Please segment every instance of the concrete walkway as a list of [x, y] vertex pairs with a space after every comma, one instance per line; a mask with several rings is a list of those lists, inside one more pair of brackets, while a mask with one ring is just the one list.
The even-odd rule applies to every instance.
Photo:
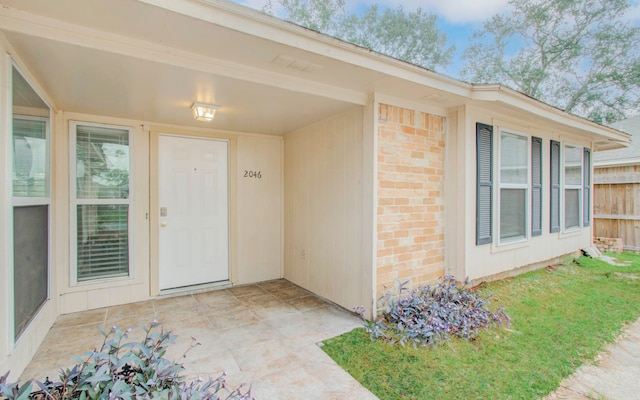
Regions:
[[[224, 370], [230, 388], [244, 383], [252, 385], [252, 392], [257, 399], [343, 399], [376, 400], [374, 396], [344, 371], [319, 348], [318, 343], [363, 325], [357, 317], [284, 280], [177, 297], [166, 298], [61, 316], [49, 333], [20, 379], [56, 377], [59, 369], [73, 365], [70, 355], [78, 355], [100, 345], [103, 340], [96, 327], [117, 325], [123, 328], [149, 322], [156, 318], [178, 336], [177, 343], [170, 348], [167, 358], [179, 359], [194, 335], [202, 345], [187, 354], [184, 363], [188, 377], [217, 376]], [[575, 399], [640, 400], [640, 318], [597, 357], [594, 363], [582, 366], [545, 400]], [[134, 328], [131, 339], [141, 332], [140, 328]]]
[[616, 342], [607, 346], [604, 351], [599, 354], [593, 364], [586, 364], [582, 366], [571, 376], [562, 382], [559, 389], [545, 398], [544, 400], [554, 400], [567, 399], [574, 400], [595, 399], [618, 400], [640, 400], [640, 319], [626, 329]]
[[166, 358], [179, 360], [190, 344], [192, 335], [202, 344], [189, 352], [184, 360], [185, 373], [188, 377], [207, 376], [218, 377], [222, 371], [226, 371], [228, 387], [234, 388], [242, 384], [251, 384], [253, 396], [259, 399], [308, 399], [349, 399], [376, 400], [374, 396], [334, 362], [317, 344], [322, 341], [362, 326], [360, 319], [352, 314], [323, 300], [309, 292], [284, 280], [279, 280], [252, 285], [112, 307], [61, 316], [48, 334], [34, 358], [21, 377], [21, 381], [31, 378], [43, 380], [47, 376], [57, 381], [57, 371], [75, 364], [70, 357], [91, 350], [103, 342], [97, 326], [108, 329], [115, 324], [121, 328], [134, 327], [129, 339], [140, 340], [141, 330], [138, 323], [150, 323], [155, 317], [168, 329], [178, 336], [176, 344], [169, 348]]

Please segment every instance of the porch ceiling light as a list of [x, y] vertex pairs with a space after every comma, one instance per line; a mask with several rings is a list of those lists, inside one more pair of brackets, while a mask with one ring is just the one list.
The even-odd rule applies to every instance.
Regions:
[[192, 106], [193, 118], [199, 121], [204, 121], [209, 122], [213, 120], [215, 116], [216, 111], [219, 107], [216, 105], [194, 102]]

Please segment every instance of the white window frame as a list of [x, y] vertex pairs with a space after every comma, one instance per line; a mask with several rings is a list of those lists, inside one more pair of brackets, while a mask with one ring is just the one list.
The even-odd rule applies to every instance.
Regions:
[[[134, 127], [78, 121], [69, 121], [69, 178], [70, 228], [70, 286], [74, 286], [98, 284], [108, 282], [126, 280], [131, 280], [135, 278], [134, 262], [134, 188], [135, 184], [134, 173]], [[77, 248], [77, 205], [113, 205], [128, 204], [128, 222], [129, 266], [128, 275], [122, 276], [102, 277], [90, 280], [78, 281]], [[78, 126], [89, 126], [121, 130], [127, 130], [129, 135], [128, 141], [129, 153], [129, 191], [127, 199], [77, 199], [76, 168], [76, 138]]]
[[[562, 144], [561, 159], [561, 177], [562, 181], [561, 200], [561, 228], [563, 233], [568, 233], [577, 231], [583, 228], [583, 203], [584, 161], [584, 147], [575, 144], [563, 142]], [[567, 184], [566, 171], [567, 164], [566, 155], [566, 149], [567, 147], [579, 149], [580, 159], [579, 163], [580, 169], [580, 182], [577, 184]], [[578, 190], [578, 226], [568, 227], [566, 225], [566, 190]]]
[[[13, 351], [19, 343], [27, 337], [26, 333], [36, 318], [32, 319], [24, 330], [19, 338], [15, 339], [15, 314], [13, 304], [15, 295], [14, 290], [14, 221], [13, 216], [15, 207], [40, 206], [48, 206], [47, 222], [48, 226], [47, 240], [48, 244], [47, 265], [47, 291], [45, 300], [36, 312], [36, 315], [40, 313], [52, 296], [52, 218], [51, 173], [52, 169], [51, 132], [51, 121], [53, 116], [52, 107], [29, 77], [12, 57], [8, 55], [7, 60], [8, 81], [7, 89], [8, 93], [7, 103], [10, 108], [7, 114], [9, 119], [5, 125], [8, 129], [6, 140], [8, 157], [5, 165], [8, 171], [6, 188], [10, 206], [7, 210], [7, 223], [5, 234], [9, 238], [6, 249], [8, 249], [6, 259], [8, 268], [7, 281], [7, 294], [10, 300], [10, 305], [7, 317], [8, 328], [7, 330], [9, 351]], [[45, 173], [46, 197], [34, 197], [14, 196], [13, 172], [14, 168], [14, 154], [13, 119], [17, 117], [22, 119], [37, 120], [44, 120], [46, 124], [45, 138], [46, 142], [46, 156]], [[47, 117], [39, 116], [29, 116], [13, 112], [13, 68], [17, 71], [46, 106], [50, 109]], [[4, 338], [0, 338], [1, 344]]]
[[[497, 164], [497, 181], [498, 191], [497, 189], [496, 216], [497, 221], [496, 225], [498, 246], [503, 245], [525, 242], [530, 238], [531, 214], [531, 136], [523, 133], [508, 129], [498, 129]], [[501, 152], [503, 134], [520, 137], [524, 139], [527, 151], [527, 159], [525, 163], [526, 169], [527, 183], [502, 183], [502, 161]], [[525, 224], [523, 237], [502, 239], [501, 227], [502, 201], [502, 189], [524, 189], [524, 211]]]

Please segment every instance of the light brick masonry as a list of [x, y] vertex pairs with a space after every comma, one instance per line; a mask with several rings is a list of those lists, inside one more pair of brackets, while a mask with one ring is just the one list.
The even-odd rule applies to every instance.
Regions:
[[619, 238], [594, 237], [593, 242], [596, 247], [602, 252], [610, 252], [621, 253], [623, 250], [623, 239]]
[[442, 117], [393, 106], [381, 104], [379, 110], [378, 144], [377, 265], [377, 295], [382, 295], [386, 288], [397, 289], [398, 282], [409, 281], [409, 288], [433, 281], [444, 273], [444, 121]]

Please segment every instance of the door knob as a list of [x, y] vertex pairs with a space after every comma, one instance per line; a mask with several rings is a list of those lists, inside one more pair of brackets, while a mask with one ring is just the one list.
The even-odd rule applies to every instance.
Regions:
[[166, 221], [162, 221], [164, 222], [161, 222], [161, 227], [166, 227], [167, 226], [167, 222]]

